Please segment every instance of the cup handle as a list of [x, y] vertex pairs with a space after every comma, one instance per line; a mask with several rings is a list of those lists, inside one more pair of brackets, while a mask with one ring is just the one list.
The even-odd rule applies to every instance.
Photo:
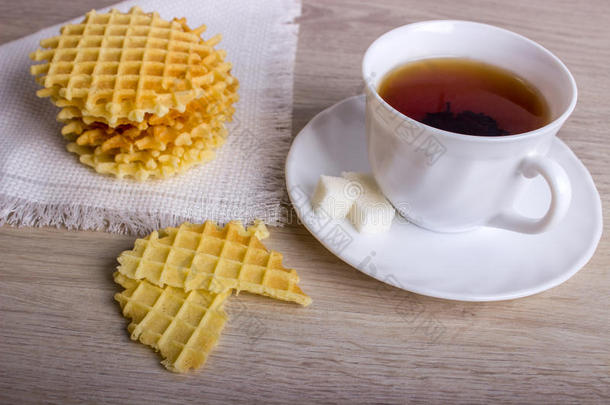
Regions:
[[519, 213], [512, 207], [505, 211], [500, 213], [491, 219], [487, 225], [493, 227], [500, 228], [522, 233], [531, 234], [543, 233], [562, 220], [567, 212], [570, 205], [572, 194], [570, 182], [565, 170], [555, 161], [545, 156], [536, 155], [527, 157], [524, 159], [519, 167], [520, 174], [529, 179], [541, 174], [549, 186], [551, 193], [551, 204], [546, 214], [540, 218], [535, 218], [527, 217]]

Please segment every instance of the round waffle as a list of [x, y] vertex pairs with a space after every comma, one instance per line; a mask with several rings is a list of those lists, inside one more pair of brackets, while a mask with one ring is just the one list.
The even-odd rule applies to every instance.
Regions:
[[190, 146], [196, 139], [209, 139], [211, 133], [219, 134], [224, 132], [224, 122], [232, 119], [234, 108], [230, 103], [217, 103], [212, 105], [207, 103], [201, 98], [190, 103], [184, 114], [168, 114], [163, 117], [151, 116], [147, 122], [136, 124], [124, 124], [115, 128], [99, 122], [86, 120], [76, 114], [72, 114], [66, 109], [62, 110], [58, 116], [59, 120], [66, 123], [61, 132], [67, 139], [75, 142], [80, 146], [101, 146], [104, 153], [120, 147], [122, 152], [129, 152], [147, 150], [153, 150], [164, 151], [171, 142], [177, 146]]
[[191, 167], [213, 160], [215, 154], [214, 150], [223, 144], [226, 137], [226, 131], [223, 126], [218, 132], [211, 131], [206, 138], [198, 139], [188, 146], [179, 146], [172, 143], [166, 145], [163, 151], [157, 150], [153, 148], [136, 151], [130, 148], [117, 147], [111, 150], [106, 150], [101, 146], [83, 146], [73, 142], [68, 143], [67, 147], [68, 151], [75, 153], [79, 156], [80, 162], [95, 169], [96, 173], [109, 174], [119, 178], [130, 177], [142, 181], [152, 178], [166, 178], [185, 171]]
[[85, 116], [95, 117], [115, 127], [121, 119], [137, 122], [143, 122], [147, 114], [165, 115], [173, 109], [183, 113], [188, 103], [209, 93], [236, 86], [236, 81], [230, 74], [231, 64], [224, 61], [225, 53], [213, 48], [220, 40], [219, 35], [204, 42], [200, 37], [203, 27], [191, 31], [183, 19], [169, 22], [161, 19], [157, 13], [145, 13], [136, 6], [126, 13], [114, 10], [102, 15], [90, 10], [82, 23], [63, 26], [59, 36], [42, 40], [41, 48], [31, 54], [33, 60], [47, 62], [31, 66], [31, 72], [43, 87], [37, 94], [42, 97], [51, 97], [56, 104], [63, 107], [76, 107]]
[[70, 142], [66, 149], [79, 155], [80, 161], [101, 173], [144, 180], [152, 177], [165, 178], [213, 158], [215, 149], [224, 143], [227, 133], [223, 122], [232, 120], [239, 82], [230, 74], [231, 65], [224, 61], [225, 53], [214, 48], [221, 36], [204, 41], [199, 37], [204, 28], [190, 29], [184, 18], [165, 21], [156, 13], [145, 13], [135, 6], [127, 14], [114, 10], [103, 15], [90, 11], [83, 22], [62, 27], [60, 36], [41, 41], [42, 49], [30, 54], [33, 60], [48, 62], [31, 66], [31, 72], [44, 87], [37, 94], [42, 97], [50, 97], [51, 101], [62, 108], [57, 117], [64, 125], [61, 132]]
[[134, 125], [126, 124], [116, 128], [98, 122], [86, 123], [80, 118], [64, 119], [66, 125], [62, 128], [62, 133], [70, 142], [67, 146], [68, 150], [77, 154], [81, 162], [92, 167], [99, 173], [110, 174], [120, 178], [125, 177], [132, 177], [138, 180], [145, 180], [151, 177], [165, 178], [183, 171], [195, 165], [210, 161], [214, 156], [214, 150], [223, 144], [227, 134], [223, 123], [231, 118], [234, 110], [231, 104], [226, 104], [210, 106], [201, 99], [190, 103], [185, 114], [169, 114], [160, 118], [151, 118], [144, 130]]

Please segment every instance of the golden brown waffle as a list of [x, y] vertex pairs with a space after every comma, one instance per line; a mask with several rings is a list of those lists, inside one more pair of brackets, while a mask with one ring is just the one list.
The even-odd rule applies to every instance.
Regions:
[[282, 255], [274, 251], [268, 251], [260, 241], [255, 228], [244, 229], [240, 223], [233, 221], [220, 230], [211, 220], [201, 225], [183, 224], [177, 228], [167, 228], [159, 232], [155, 231], [145, 238], [136, 240], [133, 250], [123, 252], [118, 259], [120, 265], [118, 269], [121, 274], [134, 279], [145, 279], [158, 286], [168, 285], [189, 291], [203, 289], [218, 293], [229, 289], [242, 290], [283, 300], [292, 301], [305, 306], [311, 304], [311, 299], [301, 291], [297, 284], [299, 279], [295, 270], [282, 267]]
[[48, 62], [31, 66], [31, 74], [40, 76], [36, 79], [44, 88], [38, 91], [39, 97], [50, 97], [60, 107], [76, 107], [85, 117], [96, 117], [114, 127], [123, 119], [136, 122], [143, 122], [147, 113], [163, 116], [173, 109], [183, 113], [188, 103], [202, 97], [218, 99], [222, 93], [235, 92], [238, 83], [230, 74], [231, 65], [224, 60], [226, 52], [213, 49], [221, 37], [216, 36], [206, 41], [201, 40], [200, 35], [204, 28], [190, 30], [183, 19], [169, 22], [161, 19], [157, 13], [144, 13], [140, 8], [135, 7], [125, 14], [115, 10], [103, 15], [91, 10], [82, 23], [63, 26], [59, 36], [41, 40], [41, 48], [31, 54], [32, 60]]
[[197, 368], [204, 364], [210, 351], [216, 345], [227, 318], [222, 304], [230, 294], [230, 289], [218, 294], [202, 290], [186, 292], [182, 289], [170, 287], [161, 288], [143, 280], [136, 281], [116, 272], [114, 276], [115, 281], [126, 289], [122, 292], [115, 294], [115, 298], [120, 304], [124, 316], [131, 319], [128, 329], [132, 340], [138, 340], [158, 351], [164, 359], [161, 363], [168, 369], [175, 372], [185, 372], [190, 369]]
[[113, 151], [105, 152], [101, 146], [81, 146], [74, 142], [67, 144], [67, 150], [77, 154], [81, 163], [91, 167], [99, 173], [113, 175], [119, 178], [130, 177], [142, 181], [152, 178], [166, 178], [183, 172], [191, 167], [205, 163], [213, 159], [215, 155], [214, 149], [223, 144], [226, 137], [226, 130], [222, 127], [223, 132], [214, 134], [207, 140], [198, 139], [188, 146], [177, 146], [173, 144], [167, 145], [163, 151], [153, 150], [118, 152]]
[[[231, 121], [233, 115], [235, 111], [233, 104], [239, 100], [235, 85], [221, 93], [217, 94], [211, 94], [192, 101], [187, 106], [184, 112], [180, 112], [176, 110], [171, 110], [165, 115], [161, 117], [155, 114], [146, 114], [143, 122], [136, 122], [123, 118], [117, 120], [114, 127], [128, 126], [142, 130], [146, 130], [149, 126], [159, 125], [170, 126], [183, 125], [185, 120], [192, 119], [188, 117], [193, 114], [197, 117], [207, 117], [222, 116], [224, 120]], [[76, 107], [72, 106], [66, 106], [61, 109], [57, 116], [58, 121], [68, 124], [77, 121], [84, 127], [89, 126], [97, 126], [100, 124], [108, 124], [103, 118], [84, 115], [82, 111]]]
[[122, 152], [127, 152], [147, 150], [165, 150], [168, 144], [173, 143], [177, 146], [188, 146], [198, 139], [209, 139], [211, 135], [223, 132], [224, 122], [231, 120], [234, 109], [230, 103], [218, 104], [211, 106], [201, 100], [192, 101], [183, 114], [169, 114], [160, 118], [152, 116], [142, 126], [127, 124], [114, 128], [99, 122], [85, 122], [76, 111], [65, 109], [60, 112], [58, 119], [66, 124], [62, 129], [62, 133], [67, 139], [72, 140], [79, 146], [101, 146], [103, 153], [120, 147]]
[[144, 130], [134, 125], [128, 124], [115, 128], [99, 122], [85, 123], [74, 111], [74, 117], [70, 118], [72, 111], [64, 109], [64, 114], [58, 118], [66, 123], [61, 133], [72, 142], [66, 146], [68, 150], [78, 154], [82, 163], [92, 167], [100, 173], [111, 174], [120, 177], [133, 177], [139, 180], [145, 180], [150, 177], [165, 178], [183, 171], [192, 166], [206, 162], [214, 157], [214, 150], [223, 144], [227, 134], [224, 121], [231, 119], [234, 109], [231, 103], [219, 103], [212, 106], [200, 99], [190, 103], [185, 114], [170, 114], [160, 118], [151, 116]]
[[[87, 126], [78, 121], [72, 121], [62, 129], [65, 137], [80, 146], [100, 147], [104, 153], [118, 148], [117, 153], [129, 153], [149, 150], [154, 151], [164, 151], [173, 145], [188, 147], [198, 140], [208, 141], [212, 139], [215, 134], [225, 133], [223, 124], [215, 118], [211, 123], [204, 122], [192, 128], [184, 128], [160, 126], [150, 127], [143, 131], [132, 129], [119, 132], [112, 128], [107, 127]], [[220, 146], [214, 143], [214, 147]]]

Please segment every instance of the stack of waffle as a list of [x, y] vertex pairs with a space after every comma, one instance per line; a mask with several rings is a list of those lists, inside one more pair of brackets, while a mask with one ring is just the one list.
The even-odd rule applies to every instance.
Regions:
[[259, 240], [269, 235], [265, 225], [259, 222], [246, 230], [239, 222], [231, 222], [220, 230], [213, 222], [209, 221], [202, 225], [184, 224], [177, 228], [169, 228], [154, 232], [145, 238], [136, 240], [134, 248], [121, 254], [118, 259], [120, 265], [113, 279], [126, 290], [115, 295], [115, 299], [120, 303], [124, 316], [131, 319], [128, 329], [132, 340], [138, 340], [160, 352], [164, 359], [162, 363], [171, 371], [182, 372], [201, 366], [216, 343], [227, 319], [223, 304], [232, 291], [246, 291], [278, 299], [295, 302], [305, 306], [310, 304], [311, 300], [297, 285], [299, 279], [296, 271], [282, 267], [282, 254], [267, 249]]
[[213, 48], [220, 40], [219, 35], [204, 41], [200, 36], [205, 27], [190, 29], [184, 19], [162, 20], [157, 13], [145, 13], [135, 6], [127, 14], [114, 10], [104, 14], [89, 12], [82, 23], [63, 26], [59, 36], [42, 40], [41, 48], [31, 54], [33, 60], [46, 62], [31, 66], [31, 72], [43, 87], [37, 94], [48, 98], [61, 109], [57, 119], [65, 124], [61, 132], [69, 141], [66, 149], [79, 155], [81, 162], [94, 168], [97, 172], [144, 180], [150, 177], [165, 178], [213, 158], [215, 149], [223, 143], [227, 134], [224, 123], [231, 120], [237, 98], [238, 81], [230, 74], [231, 64], [225, 61], [225, 52]]

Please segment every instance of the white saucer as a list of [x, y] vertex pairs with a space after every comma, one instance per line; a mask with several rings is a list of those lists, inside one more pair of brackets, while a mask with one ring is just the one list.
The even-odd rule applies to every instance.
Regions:
[[[489, 301], [519, 298], [543, 291], [563, 283], [585, 265], [594, 253], [602, 232], [602, 217], [600, 197], [586, 168], [563, 142], [557, 138], [549, 152], [567, 170], [573, 189], [573, 200], [566, 218], [552, 230], [538, 235], [528, 235], [491, 228], [485, 228], [465, 233], [451, 234], [435, 233], [418, 227], [397, 216], [388, 233], [375, 235], [360, 235], [348, 220], [333, 220], [313, 215], [310, 204], [310, 198], [321, 174], [339, 176], [342, 171], [370, 172], [366, 151], [364, 115], [364, 96], [357, 96], [345, 100], [325, 110], [312, 119], [294, 140], [286, 162], [286, 180], [290, 198], [300, 219], [309, 231], [328, 249], [348, 264], [381, 281], [412, 292], [447, 299], [470, 301]], [[546, 211], [551, 196], [544, 181], [539, 177], [530, 181], [516, 207], [529, 216], [540, 216]]]

